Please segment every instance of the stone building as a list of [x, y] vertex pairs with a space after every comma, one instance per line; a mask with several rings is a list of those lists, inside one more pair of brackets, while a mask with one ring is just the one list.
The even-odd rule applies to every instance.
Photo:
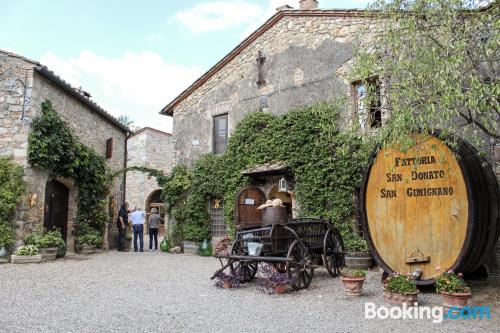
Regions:
[[[225, 151], [229, 137], [237, 125], [248, 113], [257, 111], [280, 115], [293, 108], [330, 100], [337, 96], [347, 96], [351, 102], [351, 106], [343, 116], [345, 124], [350, 121], [358, 122], [363, 129], [369, 131], [383, 125], [387, 117], [380, 106], [383, 102], [384, 88], [384, 78], [375, 78], [368, 83], [381, 97], [377, 104], [363, 105], [362, 98], [368, 87], [359, 82], [365, 78], [350, 79], [349, 74], [356, 46], [361, 45], [371, 37], [366, 31], [375, 31], [377, 26], [372, 18], [363, 11], [355, 10], [334, 10], [318, 9], [318, 0], [301, 0], [299, 10], [286, 6], [278, 8], [276, 13], [184, 91], [161, 110], [161, 114], [173, 116], [173, 141], [176, 163], [192, 166], [198, 158], [208, 153], [220, 154]], [[280, 176], [278, 170], [268, 170], [267, 184], [260, 182], [260, 189], [267, 198], [272, 197], [276, 181]], [[498, 145], [493, 155], [496, 160], [496, 176], [500, 178]], [[293, 183], [288, 195], [293, 212], [297, 208], [293, 199]], [[500, 243], [498, 243], [498, 259], [500, 263]], [[252, 170], [246, 170], [248, 175], [252, 177]], [[213, 224], [220, 224], [214, 219]], [[261, 171], [257, 176], [262, 177]]]
[[[166, 174], [170, 173], [173, 167], [173, 155], [172, 134], [148, 127], [145, 127], [134, 133], [127, 141], [127, 167], [140, 166], [162, 171]], [[157, 183], [156, 178], [150, 177], [145, 173], [136, 171], [127, 171], [127, 191], [126, 196], [131, 208], [136, 207], [149, 211], [154, 207], [158, 209], [160, 213], [164, 214], [164, 205], [161, 196], [161, 190]]]
[[[83, 144], [94, 149], [98, 154], [105, 158], [109, 167], [113, 170], [122, 170], [126, 165], [125, 155], [126, 147], [126, 140], [130, 130], [90, 99], [90, 95], [80, 89], [76, 89], [41, 64], [12, 53], [0, 50], [0, 156], [12, 156], [15, 163], [24, 167], [27, 186], [26, 194], [19, 205], [16, 214], [16, 236], [19, 240], [28, 232], [38, 225], [53, 226], [59, 227], [65, 236], [69, 251], [74, 249], [73, 223], [76, 216], [78, 188], [71, 179], [53, 178], [48, 171], [33, 168], [29, 165], [27, 157], [28, 141], [31, 121], [41, 113], [41, 104], [46, 100], [50, 100], [57, 113], [66, 121]], [[115, 211], [124, 198], [125, 175], [114, 180], [109, 200], [111, 209]]]

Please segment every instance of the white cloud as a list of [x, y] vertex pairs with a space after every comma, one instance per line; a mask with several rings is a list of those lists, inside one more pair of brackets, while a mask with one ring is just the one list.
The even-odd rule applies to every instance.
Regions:
[[260, 6], [249, 2], [241, 1], [211, 1], [209, 2], [203, 2], [191, 8], [175, 13], [169, 20], [170, 23], [179, 23], [193, 34], [197, 34], [215, 31], [221, 31], [236, 27], [245, 26], [266, 14]]
[[76, 87], [81, 86], [92, 95], [93, 100], [115, 116], [126, 114], [140, 127], [149, 126], [165, 131], [171, 132], [172, 128], [171, 118], [157, 114], [161, 108], [174, 98], [202, 74], [202, 70], [195, 66], [188, 67], [172, 63], [166, 63], [160, 55], [154, 52], [146, 51], [138, 53], [126, 52], [123, 56], [116, 58], [109, 58], [98, 55], [91, 51], [85, 49], [75, 58], [63, 59], [48, 51], [39, 61], [47, 66], [59, 76]]

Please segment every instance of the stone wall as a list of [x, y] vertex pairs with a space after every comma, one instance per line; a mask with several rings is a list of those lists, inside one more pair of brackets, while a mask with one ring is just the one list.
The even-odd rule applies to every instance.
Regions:
[[[173, 167], [173, 151], [172, 136], [168, 133], [163, 132], [150, 128], [144, 128], [128, 139], [127, 146], [127, 167], [136, 166], [146, 167], [160, 170], [167, 174], [170, 173]], [[149, 197], [154, 191], [159, 189], [156, 178], [148, 178], [147, 174], [135, 171], [129, 171], [127, 174], [127, 189], [126, 196], [131, 208], [138, 207], [146, 210], [147, 201]]]
[[[354, 17], [295, 17], [285, 16], [248, 46], [242, 52], [174, 108], [174, 134], [176, 158], [181, 164], [191, 165], [200, 156], [212, 151], [213, 115], [229, 113], [229, 132], [233, 131], [235, 126], [246, 114], [260, 109], [275, 114], [283, 114], [292, 108], [328, 100], [339, 95], [344, 95], [350, 91], [350, 86], [345, 75], [345, 68], [353, 56], [354, 46], [364, 25], [371, 24], [366, 19]], [[257, 87], [258, 73], [256, 60], [260, 50], [266, 58], [263, 67], [264, 78], [267, 84]]]
[[[31, 120], [41, 113], [41, 103], [49, 99], [57, 113], [68, 123], [82, 143], [92, 148], [100, 155], [105, 157], [106, 142], [107, 138], [113, 138], [113, 155], [107, 162], [110, 168], [114, 170], [124, 169], [125, 163], [125, 142], [127, 135], [115, 125], [56, 86], [50, 81], [36, 72], [34, 68], [39, 64], [19, 56], [7, 53], [0, 52], [0, 156], [12, 156], [15, 162], [25, 168], [25, 181], [27, 185], [26, 192], [17, 208], [16, 215], [16, 238], [21, 239], [38, 225], [43, 224], [45, 188], [47, 182], [51, 176], [48, 171], [33, 168], [29, 165], [27, 156], [28, 138]], [[76, 215], [78, 189], [72, 180], [58, 178], [69, 190], [68, 221], [68, 250], [73, 250], [74, 239], [71, 233]], [[123, 182], [124, 177], [115, 179], [110, 196], [115, 197], [115, 202], [119, 203], [122, 197]], [[30, 201], [27, 197], [36, 198]]]

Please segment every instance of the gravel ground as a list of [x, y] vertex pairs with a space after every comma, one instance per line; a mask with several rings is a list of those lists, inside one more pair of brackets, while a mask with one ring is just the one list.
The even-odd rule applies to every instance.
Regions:
[[[281, 295], [267, 295], [256, 290], [255, 282], [238, 289], [225, 290], [216, 288], [209, 278], [219, 266], [217, 259], [186, 255], [172, 255], [159, 252], [129, 253], [108, 252], [85, 257], [68, 258], [51, 263], [20, 265], [0, 264], [1, 295], [0, 300], [0, 332], [174, 332], [356, 332], [369, 330], [373, 332], [494, 332], [499, 330], [500, 289], [498, 280], [473, 284], [474, 296], [472, 305], [492, 305], [492, 320], [446, 320], [439, 324], [427, 319], [423, 320], [364, 319], [364, 302], [372, 302], [380, 305], [389, 306], [382, 298], [379, 271], [369, 272], [363, 297], [351, 298], [345, 296], [340, 280], [329, 277], [324, 269], [317, 269], [310, 289]], [[440, 300], [431, 290], [420, 295], [420, 304], [425, 305], [439, 305]]]

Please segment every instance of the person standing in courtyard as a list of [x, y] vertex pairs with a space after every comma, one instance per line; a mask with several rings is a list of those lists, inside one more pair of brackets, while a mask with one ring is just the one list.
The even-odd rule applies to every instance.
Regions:
[[158, 239], [159, 221], [163, 222], [164, 221], [162, 217], [158, 214], [158, 212], [156, 208], [152, 208], [151, 213], [148, 220], [149, 230], [149, 237], [150, 239], [149, 244], [149, 249], [152, 253], [153, 239], [155, 247], [154, 251], [158, 250]]
[[117, 220], [118, 238], [118, 251], [125, 251], [124, 247], [126, 230], [128, 226], [128, 209], [129, 205], [128, 202], [124, 202], [120, 208]]
[[138, 252], [138, 246], [137, 242], [139, 238], [140, 247], [139, 249], [141, 253], [142, 251], [143, 253], [143, 238], [144, 228], [145, 216], [146, 216], [145, 212], [140, 209], [136, 207], [131, 215], [132, 225], [133, 230], [134, 234], [133, 243], [134, 241], [134, 252]]

